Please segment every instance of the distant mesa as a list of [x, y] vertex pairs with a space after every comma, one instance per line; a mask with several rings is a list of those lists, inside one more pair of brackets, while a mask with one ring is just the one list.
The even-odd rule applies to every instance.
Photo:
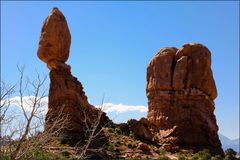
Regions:
[[215, 106], [213, 101], [217, 96], [217, 91], [211, 68], [211, 53], [206, 47], [198, 43], [192, 43], [188, 44], [184, 44], [182, 48], [178, 49], [174, 47], [167, 47], [160, 49], [147, 66], [147, 78], [146, 91], [148, 99], [148, 120], [153, 124], [152, 127], [159, 142], [166, 150], [174, 151], [181, 148], [197, 150], [208, 149], [216, 154], [223, 154], [220, 141], [217, 133], [218, 129], [214, 112]]

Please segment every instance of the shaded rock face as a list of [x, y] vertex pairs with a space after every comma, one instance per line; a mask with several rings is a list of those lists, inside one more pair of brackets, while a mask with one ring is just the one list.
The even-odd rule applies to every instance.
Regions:
[[[40, 37], [39, 46], [37, 53], [38, 57], [47, 64], [50, 70], [50, 83], [49, 98], [48, 111], [46, 117], [45, 130], [59, 130], [59, 133], [62, 134], [67, 143], [74, 144], [82, 140], [88, 135], [86, 133], [88, 126], [90, 130], [92, 126], [100, 118], [98, 128], [111, 122], [104, 112], [101, 111], [90, 104], [89, 104], [81, 83], [71, 74], [70, 67], [65, 63], [68, 59], [71, 40], [70, 32], [69, 31], [66, 20], [62, 13], [56, 8], [54, 8], [45, 21], [42, 28]], [[64, 123], [63, 125], [60, 123]]]
[[[109, 123], [110, 121], [106, 114], [93, 106], [89, 104], [86, 96], [83, 90], [82, 84], [73, 76], [71, 74], [70, 70], [66, 68], [57, 68], [59, 69], [54, 69], [50, 71], [50, 83], [49, 98], [48, 111], [46, 116], [46, 120], [45, 129], [47, 130], [53, 126], [55, 122], [62, 118], [66, 121], [64, 127], [61, 131], [67, 142], [74, 145], [74, 143], [82, 140], [87, 131], [87, 127], [91, 128], [92, 124], [97, 121], [100, 115], [101, 115], [99, 127], [103, 126]], [[56, 128], [57, 130], [59, 126], [57, 124]]]
[[120, 128], [123, 132], [125, 135], [129, 135], [131, 133], [133, 134], [135, 138], [142, 141], [143, 142], [155, 144], [158, 143], [154, 141], [154, 135], [153, 135], [150, 127], [149, 122], [146, 118], [141, 118], [140, 120], [132, 119], [128, 120], [127, 123], [115, 124], [114, 128], [115, 127]]
[[218, 129], [214, 112], [214, 108], [215, 108], [213, 100], [217, 97], [217, 91], [210, 66], [211, 64], [211, 53], [205, 46], [195, 43], [190, 44], [185, 44], [182, 48], [178, 49], [174, 47], [168, 47], [160, 49], [158, 53], [153, 58], [148, 65], [147, 70], [147, 80], [146, 91], [148, 99], [148, 119], [157, 138], [162, 147], [170, 151], [176, 150], [181, 148], [192, 149], [197, 151], [207, 148], [214, 154], [223, 154], [220, 141], [217, 133]]

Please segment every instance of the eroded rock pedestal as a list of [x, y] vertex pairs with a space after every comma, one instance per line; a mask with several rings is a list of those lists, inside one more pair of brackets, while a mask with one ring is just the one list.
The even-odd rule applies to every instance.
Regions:
[[[71, 37], [66, 20], [63, 14], [55, 7], [44, 22], [41, 32], [38, 51], [37, 50], [37, 54], [40, 59], [45, 62], [50, 70], [50, 84], [48, 110], [46, 117], [45, 130], [58, 133], [62, 135], [67, 143], [74, 145], [84, 139], [96, 125], [100, 128], [110, 122], [110, 121], [106, 114], [88, 103], [88, 100], [83, 90], [82, 84], [72, 75], [70, 70], [70, 66], [65, 63], [68, 59], [71, 40]], [[100, 124], [95, 124], [97, 122]]]
[[214, 104], [214, 100], [217, 96], [217, 91], [211, 69], [211, 53], [206, 47], [200, 44], [192, 43], [194, 44], [185, 44], [182, 48], [178, 49], [174, 47], [168, 47], [160, 49], [150, 62], [147, 68], [147, 82], [146, 91], [148, 99], [148, 120], [152, 125], [152, 129], [155, 133], [158, 140], [164, 149], [171, 151], [182, 149], [192, 149], [196, 151], [204, 149], [208, 149], [215, 154], [223, 154], [220, 141], [217, 133], [218, 129], [214, 112], [215, 107]]
[[[83, 90], [82, 84], [78, 81], [76, 77], [72, 76], [70, 69], [66, 68], [60, 68], [54, 69], [50, 71], [50, 87], [49, 94], [48, 111], [46, 117], [45, 130], [51, 129], [58, 130], [59, 128], [61, 134], [64, 138], [65, 143], [69, 143], [69, 144], [73, 145], [77, 142], [84, 140], [88, 136], [90, 129], [93, 129], [94, 123], [99, 122], [99, 124], [97, 127], [101, 128], [102, 126], [107, 125], [110, 121], [106, 114], [100, 110], [88, 103], [88, 99]], [[52, 127], [55, 125], [54, 129]]]

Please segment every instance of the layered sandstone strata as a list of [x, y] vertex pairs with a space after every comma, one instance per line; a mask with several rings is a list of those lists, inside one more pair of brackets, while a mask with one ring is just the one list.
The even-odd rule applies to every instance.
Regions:
[[209, 149], [212, 153], [219, 154], [223, 154], [220, 141], [217, 133], [218, 129], [214, 112], [215, 107], [214, 100], [217, 96], [217, 91], [213, 77], [211, 67], [211, 53], [205, 46], [196, 43], [184, 44], [182, 48], [178, 49], [174, 47], [168, 47], [160, 49], [147, 66], [147, 82], [146, 91], [148, 99], [148, 105], [149, 109], [148, 114], [148, 119], [152, 124], [152, 128], [157, 135], [158, 140], [162, 146], [164, 148], [171, 151], [183, 148], [196, 150]]

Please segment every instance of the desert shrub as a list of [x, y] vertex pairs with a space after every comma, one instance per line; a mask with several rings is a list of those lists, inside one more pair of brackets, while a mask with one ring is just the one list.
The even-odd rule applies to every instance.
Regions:
[[180, 154], [179, 152], [178, 156], [178, 160], [187, 160], [187, 158], [184, 154]]
[[232, 148], [227, 148], [229, 149], [225, 150], [225, 156], [224, 160], [235, 160], [236, 158], [235, 157], [237, 153], [236, 154], [236, 150], [235, 152]]
[[115, 128], [115, 133], [118, 134], [122, 134], [122, 132], [120, 128]]
[[123, 144], [119, 139], [117, 142], [116, 140], [116, 144], [120, 145]]
[[136, 144], [131, 142], [129, 143], [128, 144], [128, 148], [136, 148]]
[[51, 143], [52, 146], [55, 147], [67, 147], [68, 145], [67, 144], [63, 144], [62, 141], [62, 136], [61, 139], [58, 140], [58, 139], [53, 140]]
[[34, 153], [32, 158], [30, 159], [33, 160], [57, 160], [55, 159], [60, 160], [69, 160], [69, 158], [65, 157], [60, 154], [61, 155], [51, 153], [44, 151], [39, 151], [35, 153]]
[[113, 133], [115, 132], [114, 128], [108, 128], [108, 132]]
[[211, 158], [213, 159], [210, 160], [222, 160], [224, 159], [220, 156], [222, 155], [217, 155]]
[[120, 146], [119, 143], [114, 143], [115, 148], [116, 147], [119, 147]]
[[114, 144], [109, 144], [108, 149], [109, 151], [113, 151], [115, 149]]
[[134, 135], [132, 131], [130, 131], [129, 136], [130, 138], [134, 138]]
[[66, 157], [70, 157], [71, 153], [69, 151], [65, 150], [66, 151], [62, 151], [61, 154]]
[[166, 150], [162, 149], [160, 149], [156, 152], [161, 155], [165, 155], [166, 154]]
[[52, 160], [54, 157], [55, 156], [49, 153], [44, 152], [40, 152], [38, 153], [35, 155], [34, 155], [33, 159], [36, 160]]
[[[47, 152], [43, 150], [34, 150], [31, 148], [25, 152], [24, 153], [21, 157], [22, 158], [17, 158], [20, 159], [26, 160], [24, 159], [39, 160], [65, 160], [69, 159], [64, 156], [60, 154], [56, 154]], [[11, 160], [11, 154], [14, 152], [10, 152], [6, 153], [0, 153], [0, 160]], [[33, 140], [32, 138], [31, 141]]]
[[235, 160], [235, 158], [229, 155], [225, 156], [224, 160]]
[[164, 156], [165, 157], [160, 157], [159, 160], [172, 160], [168, 157]]
[[201, 150], [203, 151], [199, 151], [199, 152], [194, 154], [192, 158], [194, 160], [210, 160], [211, 159], [211, 155], [209, 151], [210, 150]]
[[[2, 155], [0, 156], [0, 160], [11, 160], [10, 156]], [[1, 152], [1, 154], [2, 154], [2, 153]]]
[[235, 155], [238, 153], [231, 148], [227, 148], [229, 149], [225, 150], [225, 155], [227, 156], [228, 155], [233, 157], [237, 156]]

